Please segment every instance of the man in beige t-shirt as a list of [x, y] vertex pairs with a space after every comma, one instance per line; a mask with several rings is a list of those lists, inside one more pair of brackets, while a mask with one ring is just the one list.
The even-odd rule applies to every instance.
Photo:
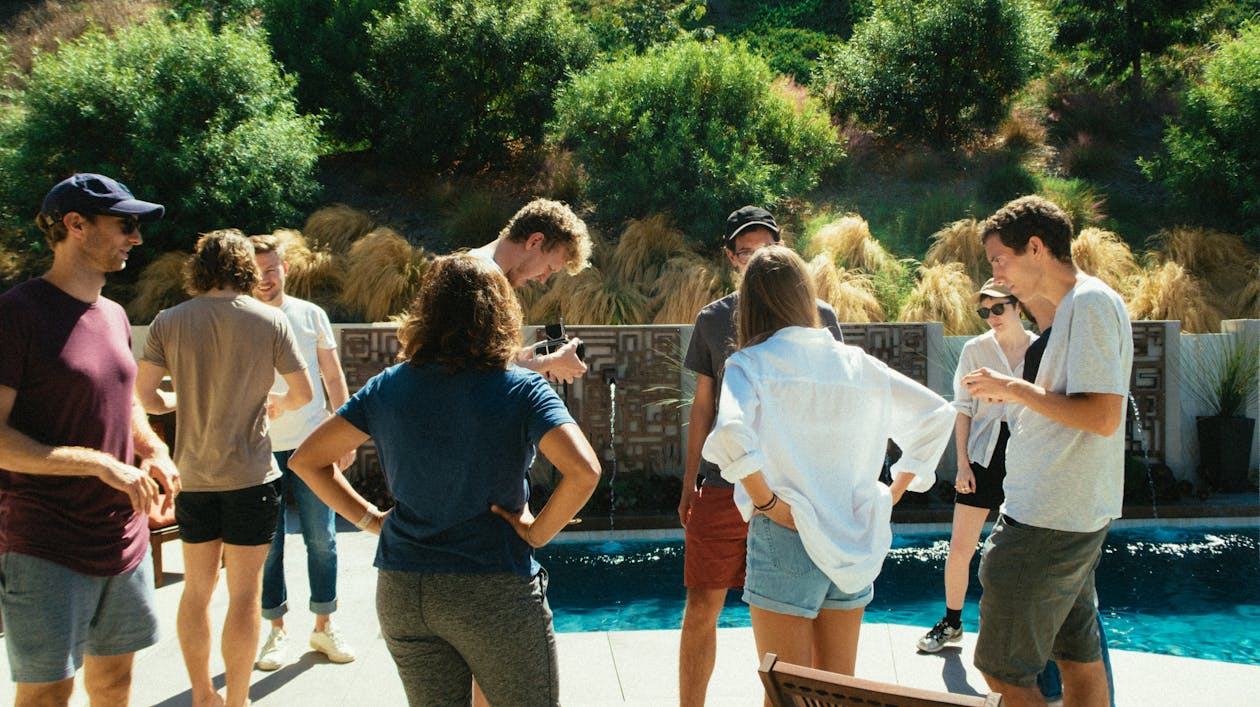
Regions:
[[[246, 705], [253, 658], [260, 632], [259, 606], [262, 568], [275, 530], [280, 501], [277, 483], [281, 473], [272, 456], [268, 432], [268, 416], [300, 408], [312, 399], [313, 386], [286, 317], [278, 310], [260, 303], [248, 295], [258, 278], [252, 245], [239, 231], [217, 231], [201, 236], [186, 272], [186, 285], [195, 298], [160, 313], [151, 326], [136, 378], [137, 394], [148, 413], [178, 412], [174, 459], [183, 472], [183, 491], [176, 500], [176, 517], [180, 526], [185, 566], [185, 586], [176, 623], [192, 688], [194, 707]], [[209, 668], [211, 640], [208, 610], [221, 560], [226, 567], [229, 603], [221, 641], [226, 675], [226, 701], [214, 689]], [[268, 397], [277, 371], [289, 386], [286, 394]], [[174, 395], [158, 389], [166, 372], [171, 373]]]

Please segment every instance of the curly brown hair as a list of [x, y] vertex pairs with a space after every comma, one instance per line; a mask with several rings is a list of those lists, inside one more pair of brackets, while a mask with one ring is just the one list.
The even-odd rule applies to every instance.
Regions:
[[522, 313], [514, 292], [506, 278], [493, 263], [465, 253], [436, 257], [425, 272], [419, 292], [398, 332], [401, 348], [399, 358], [417, 366], [427, 363], [439, 364], [452, 374], [465, 369], [495, 370], [507, 368], [517, 357], [521, 344]]
[[547, 253], [561, 246], [568, 248], [569, 256], [566, 261], [566, 271], [570, 274], [575, 274], [588, 266], [591, 250], [591, 240], [586, 224], [566, 205], [560, 202], [546, 199], [535, 199], [520, 209], [500, 232], [499, 238], [515, 242], [524, 242], [534, 233], [542, 233], [544, 237], [543, 248]]
[[1061, 207], [1039, 195], [1029, 195], [1010, 201], [981, 224], [980, 229], [982, 243], [992, 236], [998, 236], [1003, 244], [1019, 254], [1024, 252], [1031, 237], [1038, 236], [1056, 259], [1071, 264], [1071, 242], [1074, 236], [1073, 224]]
[[737, 310], [738, 345], [741, 349], [762, 342], [781, 329], [791, 326], [820, 328], [821, 324], [812, 279], [803, 260], [792, 249], [779, 245], [770, 245], [758, 249], [748, 262], [739, 290]]
[[186, 291], [195, 296], [219, 288], [232, 290], [244, 294], [251, 292], [259, 278], [252, 243], [242, 232], [235, 228], [215, 230], [201, 235], [196, 243], [194, 253], [184, 269], [184, 282]]

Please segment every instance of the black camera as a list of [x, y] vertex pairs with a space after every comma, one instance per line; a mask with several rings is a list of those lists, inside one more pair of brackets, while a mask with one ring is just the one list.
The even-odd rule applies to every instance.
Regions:
[[[561, 320], [556, 323], [545, 325], [544, 330], [546, 340], [534, 344], [535, 355], [546, 355], [554, 352], [568, 343], [569, 339], [562, 319]], [[578, 359], [584, 361], [585, 355], [585, 344], [580, 341], [575, 351]]]

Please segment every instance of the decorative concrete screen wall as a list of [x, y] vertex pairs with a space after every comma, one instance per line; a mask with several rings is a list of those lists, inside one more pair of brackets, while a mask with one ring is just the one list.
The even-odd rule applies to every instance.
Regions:
[[[685, 407], [669, 403], [691, 395], [692, 384], [680, 365], [690, 337], [691, 326], [571, 326], [568, 334], [583, 339], [589, 372], [581, 379], [557, 389], [607, 468], [612, 460], [612, 440], [620, 470], [635, 473], [682, 474], [686, 442]], [[940, 348], [941, 324], [898, 324], [842, 325], [846, 341], [858, 345], [911, 378], [939, 390], [950, 381], [931, 364], [933, 348]], [[342, 361], [351, 391], [357, 390], [372, 376], [397, 361], [398, 344], [394, 325], [338, 325]], [[373, 486], [379, 477], [379, 461], [370, 442], [360, 450], [356, 479]], [[541, 327], [528, 327], [525, 332], [525, 341], [540, 341], [545, 338]], [[609, 432], [614, 392], [609, 382], [615, 382], [615, 441]]]
[[[691, 382], [680, 365], [690, 337], [691, 326], [571, 326], [568, 333], [584, 340], [589, 373], [581, 379], [557, 388], [606, 466], [611, 463], [613, 451], [609, 444], [613, 441], [621, 472], [681, 474], [686, 446], [686, 409], [675, 402], [691, 395]], [[1167, 410], [1179, 410], [1179, 399], [1169, 402], [1177, 387], [1167, 385], [1177, 370], [1168, 368], [1177, 355], [1177, 322], [1133, 322], [1135, 348], [1132, 387], [1142, 431], [1141, 436], [1131, 410], [1125, 427], [1129, 451], [1140, 455], [1143, 438], [1151, 461], [1164, 462], [1170, 439]], [[949, 397], [956, 355], [947, 355], [940, 323], [842, 324], [846, 342], [860, 347], [906, 375]], [[393, 324], [339, 325], [342, 357], [351, 391], [357, 390], [366, 380], [397, 360], [398, 345]], [[360, 451], [360, 467], [355, 475], [366, 481], [379, 475], [379, 463], [370, 442]], [[541, 327], [528, 327], [525, 332], [526, 342], [545, 339]], [[614, 391], [609, 382], [615, 382], [615, 440], [609, 432]], [[953, 453], [943, 456], [941, 472], [953, 473]]]

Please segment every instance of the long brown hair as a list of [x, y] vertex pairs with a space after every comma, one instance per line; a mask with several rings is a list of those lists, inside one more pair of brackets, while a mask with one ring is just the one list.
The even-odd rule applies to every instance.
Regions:
[[505, 369], [517, 357], [521, 343], [522, 317], [520, 307], [508, 281], [492, 262], [463, 253], [435, 258], [426, 271], [419, 292], [398, 332], [401, 348], [399, 358], [417, 366], [427, 363], [437, 363], [452, 373], [465, 369]]
[[822, 327], [817, 308], [815, 289], [804, 262], [793, 250], [780, 245], [772, 245], [759, 248], [748, 262], [739, 291], [737, 315], [738, 327], [738, 347], [742, 349], [764, 341], [780, 329], [791, 326]]

